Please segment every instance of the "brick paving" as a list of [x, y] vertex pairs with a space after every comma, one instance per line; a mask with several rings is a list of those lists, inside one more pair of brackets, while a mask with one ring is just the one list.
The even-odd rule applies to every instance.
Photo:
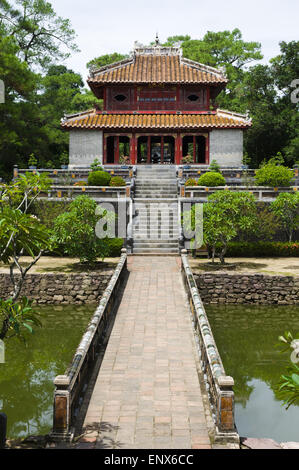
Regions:
[[210, 448], [210, 443], [196, 365], [196, 352], [187, 300], [180, 273], [180, 259], [175, 257], [129, 257], [128, 261], [129, 277], [105, 354], [96, 382], [84, 422], [84, 428], [88, 430], [78, 447], [85, 448], [128, 449], [187, 449]]

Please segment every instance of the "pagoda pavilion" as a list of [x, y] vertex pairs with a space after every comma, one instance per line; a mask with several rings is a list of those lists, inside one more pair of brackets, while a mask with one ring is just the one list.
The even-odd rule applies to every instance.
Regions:
[[95, 96], [103, 101], [103, 109], [97, 108], [66, 117], [62, 121], [62, 127], [70, 132], [70, 168], [87, 167], [97, 158], [103, 165], [126, 163], [133, 165], [146, 164], [182, 164], [184, 157], [188, 156], [191, 164], [207, 165], [214, 159], [223, 167], [241, 167], [243, 155], [243, 131], [252, 125], [248, 116], [218, 109], [216, 103], [217, 96], [226, 86], [228, 81], [223, 71], [183, 58], [180, 46], [162, 47], [156, 38], [156, 45], [145, 47], [136, 43], [134, 50], [130, 57], [118, 62], [90, 71], [88, 83]]

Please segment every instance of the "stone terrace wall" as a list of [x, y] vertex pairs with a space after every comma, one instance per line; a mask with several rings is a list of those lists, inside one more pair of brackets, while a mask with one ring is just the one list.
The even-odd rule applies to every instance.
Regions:
[[[113, 274], [114, 270], [110, 269], [97, 273], [61, 274], [63, 273], [30, 274], [26, 277], [25, 284], [22, 291], [22, 295], [24, 295], [40, 304], [78, 304], [93, 303], [97, 301], [105, 290]], [[8, 274], [0, 274], [0, 297], [6, 298], [9, 294], [11, 290], [11, 282]]]
[[204, 303], [223, 303], [242, 304], [246, 303], [267, 304], [283, 304], [290, 305], [299, 304], [299, 277], [266, 275], [262, 274], [226, 273], [210, 273], [194, 274], [201, 298]]

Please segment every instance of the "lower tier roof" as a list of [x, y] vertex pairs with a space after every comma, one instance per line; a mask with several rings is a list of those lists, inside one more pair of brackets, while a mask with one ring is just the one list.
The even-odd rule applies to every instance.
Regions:
[[135, 113], [119, 114], [100, 113], [96, 110], [92, 110], [87, 112], [67, 117], [62, 123], [63, 129], [113, 129], [124, 130], [141, 129], [148, 130], [152, 129], [156, 130], [177, 129], [211, 129], [215, 128], [224, 129], [228, 129], [238, 128], [245, 129], [251, 126], [251, 120], [246, 116], [228, 111], [218, 110], [213, 114], [160, 114], [156, 113], [150, 114]]

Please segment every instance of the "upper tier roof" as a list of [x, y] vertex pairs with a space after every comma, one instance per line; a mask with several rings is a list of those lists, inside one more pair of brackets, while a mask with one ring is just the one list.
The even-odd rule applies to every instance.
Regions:
[[215, 68], [198, 63], [182, 57], [182, 52], [180, 47], [163, 47], [158, 44], [152, 47], [135, 47], [132, 56], [119, 62], [102, 67], [98, 69], [91, 69], [88, 83], [92, 86], [107, 84], [148, 84], [152, 83], [159, 84], [212, 84], [210, 85], [226, 84], [228, 81], [223, 71]]

